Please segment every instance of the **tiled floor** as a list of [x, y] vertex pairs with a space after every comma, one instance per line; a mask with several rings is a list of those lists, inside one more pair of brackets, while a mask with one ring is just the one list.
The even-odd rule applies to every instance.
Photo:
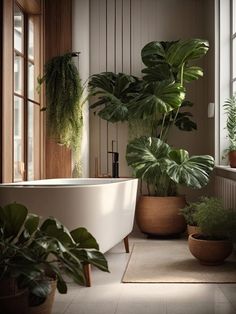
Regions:
[[[89, 288], [76, 286], [75, 284], [70, 284], [68, 294], [64, 295], [57, 294], [54, 306], [53, 314], [152, 314], [236, 314], [236, 284], [126, 284], [120, 282], [130, 255], [125, 253], [122, 242], [106, 254], [109, 264], [110, 274], [105, 273], [93, 269], [92, 276], [92, 287]], [[151, 241], [144, 239], [141, 235], [137, 235], [130, 240], [130, 244], [141, 241]]]

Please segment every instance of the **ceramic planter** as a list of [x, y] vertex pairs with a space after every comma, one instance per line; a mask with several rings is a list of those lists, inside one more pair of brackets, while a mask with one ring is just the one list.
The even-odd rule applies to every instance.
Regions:
[[231, 169], [232, 168], [236, 168], [236, 151], [231, 151], [228, 153], [228, 157]]
[[202, 239], [200, 235], [198, 234], [193, 234], [189, 236], [188, 242], [190, 251], [194, 257], [198, 259], [201, 264], [206, 265], [218, 265], [222, 264], [227, 257], [232, 253], [233, 249], [233, 245], [231, 241], [227, 240], [208, 240]]
[[136, 213], [137, 224], [142, 232], [151, 235], [169, 236], [179, 234], [185, 231], [186, 227], [186, 223], [184, 217], [179, 214], [179, 209], [184, 207], [186, 205], [186, 201], [184, 196], [171, 197], [159, 197], [141, 196], [137, 204]]

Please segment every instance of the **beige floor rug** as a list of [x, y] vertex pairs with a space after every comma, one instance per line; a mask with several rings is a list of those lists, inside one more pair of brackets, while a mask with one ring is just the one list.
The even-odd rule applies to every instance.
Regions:
[[122, 282], [127, 283], [236, 283], [236, 258], [235, 254], [229, 257], [224, 264], [219, 266], [202, 266], [191, 254], [188, 248], [188, 244], [186, 240], [150, 240], [150, 243], [136, 243], [133, 248]]

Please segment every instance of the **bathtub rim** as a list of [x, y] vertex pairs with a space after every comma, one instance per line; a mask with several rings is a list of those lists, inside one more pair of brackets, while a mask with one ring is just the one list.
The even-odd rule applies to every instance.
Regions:
[[[30, 188], [36, 188], [40, 189], [49, 188], [82, 188], [97, 187], [101, 187], [109, 185], [117, 184], [121, 184], [127, 182], [134, 181], [138, 181], [138, 178], [57, 178], [55, 179], [47, 179], [37, 180], [25, 181], [9, 183], [1, 183], [0, 185], [0, 189], [3, 188], [17, 188], [15, 189], [25, 188], [29, 189]], [[86, 180], [90, 181], [91, 179], [91, 184], [82, 184], [84, 183], [78, 184], [70, 184], [72, 183], [66, 184], [67, 183], [55, 184], [51, 183], [49, 184], [43, 183], [33, 184], [33, 182], [47, 181], [51, 181], [49, 180], [55, 181], [64, 180], [73, 181], [71, 182], [78, 180], [84, 181]], [[107, 181], [112, 181], [110, 182], [105, 183], [103, 182], [95, 184], [92, 184], [92, 181]]]

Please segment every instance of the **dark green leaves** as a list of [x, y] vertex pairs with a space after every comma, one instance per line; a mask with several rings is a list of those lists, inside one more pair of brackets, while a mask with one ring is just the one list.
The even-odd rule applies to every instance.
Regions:
[[103, 119], [113, 123], [120, 121], [124, 121], [128, 119], [128, 111], [127, 104], [137, 95], [141, 88], [142, 83], [139, 79], [133, 76], [121, 73], [117, 74], [110, 72], [105, 72], [91, 76], [89, 83], [90, 90], [90, 94], [94, 96], [98, 96], [98, 100], [95, 101], [90, 107], [91, 109], [98, 108], [95, 112]]
[[141, 178], [147, 182], [156, 185], [158, 190], [158, 186], [163, 179], [163, 175], [168, 176], [170, 180], [178, 184], [194, 188], [200, 188], [206, 185], [209, 180], [209, 174], [213, 169], [214, 165], [214, 161], [213, 157], [207, 155], [190, 157], [187, 151], [181, 149], [177, 150], [173, 150], [164, 142], [156, 138], [146, 137], [141, 137], [143, 138], [136, 139], [128, 144], [127, 148], [126, 157], [128, 163], [133, 169], [137, 177]]
[[1, 228], [2, 226], [4, 230], [4, 234], [6, 238], [11, 237], [9, 238], [14, 239], [18, 234], [26, 219], [28, 212], [27, 208], [21, 204], [14, 203], [4, 206], [6, 207], [0, 208], [0, 222]]
[[146, 118], [152, 119], [157, 116], [161, 113], [167, 113], [175, 109], [179, 108], [185, 96], [184, 88], [178, 83], [163, 81], [152, 83], [148, 84], [140, 95], [129, 105], [129, 109], [133, 117], [137, 119], [148, 119]]
[[78, 228], [76, 229], [71, 231], [70, 233], [73, 239], [78, 245], [79, 248], [95, 249], [99, 250], [99, 247], [97, 242], [95, 238], [84, 228]]
[[213, 170], [214, 164], [214, 158], [208, 155], [196, 156], [189, 157], [188, 152], [182, 149], [177, 150], [172, 150], [169, 154], [168, 166], [166, 171], [168, 175], [172, 180], [178, 184], [193, 188], [201, 188], [207, 184], [209, 180], [209, 173]]
[[167, 144], [156, 138], [148, 137], [143, 137], [136, 139], [131, 142], [127, 145], [126, 156], [127, 164], [134, 169], [136, 177], [141, 178], [150, 183], [156, 183], [158, 179], [165, 170], [165, 157], [166, 159], [171, 148]]
[[170, 72], [178, 82], [182, 81], [181, 74], [182, 76], [182, 68], [183, 70], [183, 81], [188, 82], [196, 80], [204, 74], [201, 68], [197, 66], [193, 66], [189, 65], [189, 62], [199, 59], [205, 55], [209, 49], [209, 45], [207, 41], [200, 39], [190, 39], [188, 40], [181, 40], [174, 42], [153, 42], [149, 43], [143, 48], [141, 53], [143, 62], [149, 69], [144, 71], [153, 74], [146, 78], [149, 80], [153, 78], [155, 70], [155, 68], [158, 73], [158, 66], [163, 66], [165, 64], [169, 66]]

